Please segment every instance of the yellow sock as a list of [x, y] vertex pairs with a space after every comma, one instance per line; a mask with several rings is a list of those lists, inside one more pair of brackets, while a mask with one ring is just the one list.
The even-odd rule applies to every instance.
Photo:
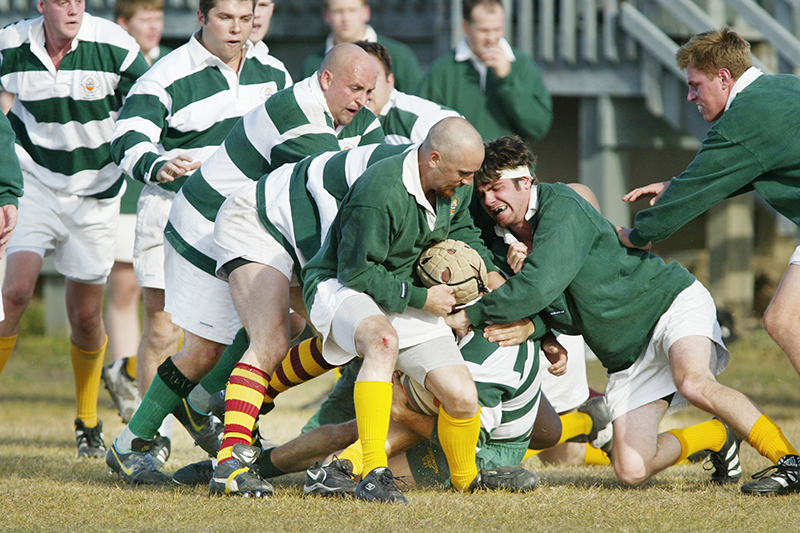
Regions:
[[586, 442], [586, 453], [584, 461], [584, 464], [589, 465], [607, 465], [612, 464], [608, 456], [605, 451], [593, 447]]
[[353, 474], [357, 476], [361, 475], [363, 468], [363, 453], [360, 441], [357, 440], [339, 454], [337, 456], [338, 459], [344, 460], [348, 460], [352, 463], [353, 469]]
[[579, 435], [585, 435], [591, 432], [593, 423], [591, 418], [588, 414], [577, 411], [560, 415], [562, 426], [562, 433], [558, 443], [559, 444]]
[[539, 454], [542, 450], [540, 450], [528, 449], [525, 454], [523, 460], [523, 461], [535, 456], [535, 455]]
[[0, 375], [5, 365], [9, 359], [12, 352], [15, 346], [17, 338], [17, 335], [6, 337], [0, 337]]
[[450, 471], [452, 485], [459, 490], [466, 490], [478, 474], [475, 457], [475, 450], [480, 432], [480, 408], [477, 414], [468, 419], [456, 419], [447, 414], [444, 408], [440, 408], [438, 419], [438, 429], [439, 439], [447, 459]]
[[719, 451], [725, 443], [727, 439], [727, 428], [719, 419], [713, 419], [712, 420], [681, 429], [676, 429], [667, 431], [679, 440], [681, 447], [681, 454], [674, 464], [681, 462], [693, 453], [703, 450]]
[[750, 445], [763, 456], [775, 463], [786, 454], [797, 455], [798, 453], [792, 445], [788, 441], [783, 434], [781, 429], [764, 413], [756, 422], [751, 430], [747, 440]]
[[250, 445], [252, 441], [252, 431], [261, 406], [269, 375], [257, 368], [243, 363], [238, 363], [232, 372], [226, 389], [224, 421], [225, 425], [223, 437], [217, 457], [219, 464], [231, 458], [234, 444], [239, 443]]
[[98, 425], [97, 408], [97, 403], [103, 365], [108, 339], [107, 335], [100, 350], [89, 352], [81, 349], [71, 342], [71, 356], [76, 388], [77, 410], [77, 418], [81, 420], [87, 428], [94, 428]]
[[137, 360], [137, 356], [132, 356], [127, 358], [126, 362], [126, 366], [125, 368], [128, 375], [130, 377], [135, 381], [137, 377], [136, 368]]
[[385, 445], [388, 433], [392, 399], [392, 384], [388, 382], [376, 381], [356, 381], [354, 388], [354, 399], [359, 438], [363, 452], [363, 461], [362, 474], [367, 474], [376, 468], [388, 466], [388, 459], [385, 449]]

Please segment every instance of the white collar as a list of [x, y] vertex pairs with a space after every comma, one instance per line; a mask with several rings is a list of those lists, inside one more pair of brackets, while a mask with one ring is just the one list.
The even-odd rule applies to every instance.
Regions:
[[[74, 51], [77, 47], [80, 41], [89, 39], [94, 26], [93, 16], [85, 12], [78, 32], [72, 40], [70, 44], [70, 52]], [[44, 18], [42, 15], [32, 23], [29, 30], [29, 40], [38, 44], [46, 53], [46, 39], [44, 25]]]
[[[198, 38], [201, 30], [197, 30], [192, 36], [189, 41], [189, 53], [191, 58], [198, 65], [204, 63], [221, 68], [225, 68], [229, 70], [233, 70], [224, 62], [205, 48]], [[241, 72], [246, 59], [254, 54], [255, 45], [251, 41], [246, 40], [242, 49], [242, 61], [240, 61], [239, 71], [237, 74]]]
[[752, 82], [763, 74], [758, 68], [751, 66], [736, 81], [728, 97], [726, 105], [724, 110], [727, 111], [731, 105], [734, 98], [742, 91], [749, 86]]
[[404, 185], [408, 191], [415, 199], [418, 204], [426, 210], [426, 220], [431, 230], [435, 227], [436, 219], [436, 206], [432, 206], [428, 200], [422, 188], [420, 172], [419, 171], [419, 152], [420, 146], [418, 145], [411, 149], [407, 154], [403, 164], [403, 181]]
[[[531, 189], [529, 204], [525, 219], [529, 221], [534, 216], [538, 209], [538, 186], [532, 184]], [[509, 245], [515, 242], [519, 242], [515, 235], [508, 229], [495, 224], [495, 234], [503, 239], [505, 244]]]
[[[456, 62], [463, 62], [469, 60], [480, 76], [480, 86], [482, 91], [484, 91], [488, 69], [484, 62], [477, 56], [469, 46], [467, 38], [463, 37], [456, 47], [455, 52], [455, 58]], [[515, 55], [510, 45], [505, 38], [501, 38], [498, 44], [504, 52], [509, 61], [515, 61]]]
[[[312, 96], [330, 119], [332, 124], [335, 124], [335, 120], [333, 117], [326, 100], [320, 84], [318, 74], [315, 73], [310, 76], [296, 85], [300, 86], [306, 84]], [[341, 126], [335, 129], [337, 133], [344, 127]]]
[[[365, 27], [365, 31], [364, 36], [359, 40], [369, 42], [377, 42], [378, 37], [376, 32], [368, 23]], [[327, 52], [334, 47], [334, 37], [333, 33], [330, 33], [326, 40], [325, 52]]]

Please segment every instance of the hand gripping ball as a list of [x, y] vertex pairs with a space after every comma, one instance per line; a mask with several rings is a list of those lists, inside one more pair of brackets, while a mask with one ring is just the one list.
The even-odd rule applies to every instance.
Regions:
[[440, 284], [447, 284], [455, 289], [454, 295], [459, 305], [470, 302], [486, 291], [485, 281], [488, 275], [484, 261], [476, 251], [463, 242], [451, 239], [447, 239], [428, 248], [420, 256], [417, 263], [417, 272], [420, 279], [427, 288]]

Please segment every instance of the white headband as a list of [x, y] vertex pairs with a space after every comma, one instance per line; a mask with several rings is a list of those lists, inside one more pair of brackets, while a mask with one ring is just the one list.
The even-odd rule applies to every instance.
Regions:
[[507, 169], [500, 171], [500, 179], [512, 179], [526, 177], [531, 177], [531, 172], [529, 168], [523, 166], [511, 169]]

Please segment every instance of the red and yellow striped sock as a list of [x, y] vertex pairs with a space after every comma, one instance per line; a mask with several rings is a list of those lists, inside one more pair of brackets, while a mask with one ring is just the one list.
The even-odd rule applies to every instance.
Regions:
[[136, 380], [137, 376], [136, 368], [137, 362], [137, 356], [131, 356], [126, 359], [126, 363], [125, 370], [128, 375], [131, 379]]
[[252, 431], [265, 393], [269, 375], [260, 369], [244, 363], [237, 363], [232, 372], [226, 389], [225, 404], [225, 426], [223, 438], [217, 457], [219, 464], [231, 458], [234, 444], [239, 443], [250, 445], [252, 438]]
[[76, 388], [77, 410], [77, 418], [81, 420], [87, 428], [94, 428], [98, 425], [97, 404], [102, 370], [108, 339], [107, 335], [100, 349], [92, 352], [83, 350], [71, 342], [71, 356]]
[[291, 348], [271, 377], [264, 400], [265, 403], [273, 402], [278, 395], [292, 387], [310, 380], [327, 372], [336, 367], [326, 362], [322, 356], [322, 343], [319, 335], [300, 343]]
[[17, 335], [6, 337], [0, 337], [0, 374], [2, 374], [3, 369], [5, 365], [9, 359], [14, 349], [17, 339]]
[[480, 409], [473, 417], [466, 419], [456, 419], [447, 414], [443, 407], [439, 409], [438, 426], [439, 439], [447, 460], [450, 471], [452, 485], [459, 490], [466, 490], [478, 474], [475, 456], [475, 452], [480, 430]]
[[351, 462], [353, 470], [352, 469], [354, 475], [359, 476], [363, 471], [363, 453], [360, 441], [357, 440], [335, 457], [341, 460], [347, 460]]
[[788, 454], [797, 455], [798, 453], [792, 445], [783, 434], [781, 429], [764, 413], [756, 422], [750, 432], [747, 439], [748, 443], [762, 455], [775, 463], [782, 457]]
[[704, 450], [719, 451], [724, 445], [727, 439], [727, 429], [724, 423], [717, 419], [713, 419], [708, 421], [681, 429], [674, 429], [666, 432], [676, 437], [681, 445], [681, 453], [675, 464], [679, 463], [695, 452]]
[[388, 382], [376, 381], [356, 381], [354, 388], [354, 400], [359, 437], [363, 453], [363, 467], [362, 472], [365, 476], [374, 469], [388, 466], [388, 459], [385, 449], [385, 445], [388, 434], [392, 400], [392, 384]]
[[609, 465], [611, 462], [606, 452], [600, 449], [593, 447], [586, 442], [586, 453], [584, 461], [584, 464], [589, 465]]

